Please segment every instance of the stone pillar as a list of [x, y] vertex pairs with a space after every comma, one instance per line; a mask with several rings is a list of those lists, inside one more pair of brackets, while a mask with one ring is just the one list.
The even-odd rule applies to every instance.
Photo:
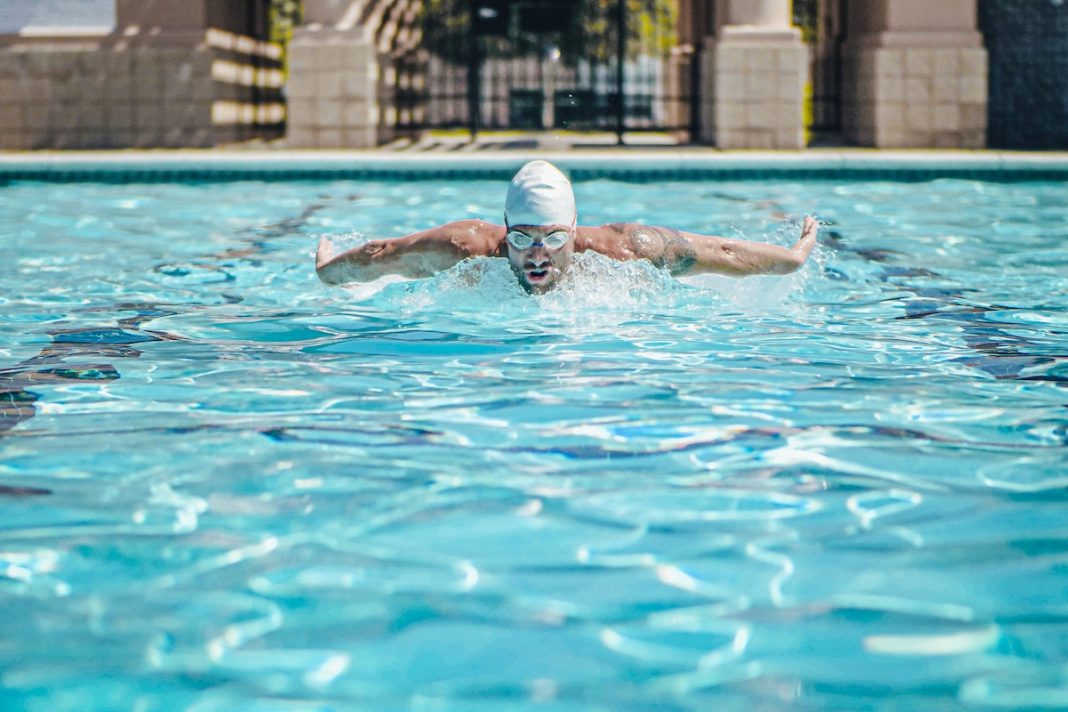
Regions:
[[844, 137], [855, 144], [885, 148], [915, 147], [982, 148], [986, 143], [987, 99], [987, 57], [977, 25], [977, 0], [854, 0], [850, 3], [843, 66], [842, 108]]
[[287, 82], [287, 145], [294, 148], [364, 148], [377, 146], [379, 117], [377, 95], [379, 67], [373, 42], [360, 31], [319, 30], [296, 28], [289, 46], [289, 78]]
[[289, 47], [289, 77], [287, 83], [287, 145], [296, 148], [364, 148], [376, 146], [382, 137], [386, 117], [381, 115], [380, 104], [389, 83], [393, 80], [395, 69], [388, 58], [380, 55], [370, 28], [358, 25], [364, 4], [359, 0], [304, 0], [304, 25], [295, 29]]
[[716, 35], [705, 39], [700, 68], [703, 91], [701, 138], [725, 149], [755, 148], [776, 149], [801, 149], [804, 145], [803, 122], [803, 90], [807, 75], [807, 52], [798, 29], [791, 25], [791, 0], [729, 0], [718, 7]]

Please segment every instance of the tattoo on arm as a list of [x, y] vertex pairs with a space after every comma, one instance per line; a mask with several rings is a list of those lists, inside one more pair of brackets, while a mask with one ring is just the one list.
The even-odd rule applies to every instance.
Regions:
[[637, 257], [650, 260], [655, 266], [668, 269], [671, 274], [675, 275], [685, 272], [697, 261], [696, 253], [692, 244], [679, 231], [670, 228], [636, 225], [630, 229], [628, 236], [631, 249]]

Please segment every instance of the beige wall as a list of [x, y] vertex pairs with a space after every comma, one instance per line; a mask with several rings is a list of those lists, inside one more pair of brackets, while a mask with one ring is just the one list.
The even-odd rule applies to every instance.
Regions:
[[237, 33], [248, 32], [250, 20], [266, 13], [266, 7], [258, 7], [243, 0], [115, 0], [117, 25], [121, 27], [140, 27], [142, 32], [200, 32], [209, 27]]
[[732, 25], [748, 25], [779, 28], [791, 26], [791, 0], [723, 0], [726, 13], [725, 24]]
[[207, 0], [181, 0], [177, 2], [173, 0], [116, 0], [116, 23], [119, 28], [138, 27], [142, 32], [149, 33], [163, 31], [193, 31], [202, 32], [205, 28], [205, 4]]
[[883, 0], [880, 4], [884, 6], [886, 29], [896, 31], [915, 31], [924, 32], [957, 31], [963, 28], [975, 28], [977, 20], [976, 0]]
[[975, 33], [977, 18], [976, 0], [876, 0], [849, 0], [847, 11], [847, 36], [852, 42], [863, 36], [868, 43], [888, 42], [907, 43], [939, 43], [938, 34]]

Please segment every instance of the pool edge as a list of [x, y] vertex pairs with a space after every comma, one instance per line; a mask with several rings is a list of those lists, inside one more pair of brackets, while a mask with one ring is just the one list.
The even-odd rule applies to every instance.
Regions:
[[524, 162], [536, 157], [552, 161], [579, 180], [610, 178], [627, 180], [760, 179], [851, 179], [908, 181], [953, 178], [1008, 181], [1019, 180], [1068, 180], [1068, 153], [1038, 154], [992, 151], [899, 151], [723, 152], [699, 149], [684, 152], [632, 151], [613, 153], [586, 151], [474, 154], [400, 154], [377, 151], [173, 151], [53, 152], [0, 154], [0, 181], [33, 180], [56, 182], [104, 181], [277, 180], [372, 178], [391, 179], [474, 179], [508, 177]]

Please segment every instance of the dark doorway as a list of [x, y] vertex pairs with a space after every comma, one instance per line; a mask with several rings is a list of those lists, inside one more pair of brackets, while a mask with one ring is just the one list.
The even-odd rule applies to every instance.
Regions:
[[988, 106], [988, 145], [993, 148], [1022, 149], [1068, 149], [1068, 3], [1051, 0], [979, 0], [979, 23], [988, 52], [989, 71]]
[[846, 0], [794, 0], [794, 24], [800, 28], [809, 52], [809, 82], [806, 88], [805, 107], [805, 124], [809, 145], [832, 144], [841, 142], [842, 122], [842, 47], [845, 40]]

